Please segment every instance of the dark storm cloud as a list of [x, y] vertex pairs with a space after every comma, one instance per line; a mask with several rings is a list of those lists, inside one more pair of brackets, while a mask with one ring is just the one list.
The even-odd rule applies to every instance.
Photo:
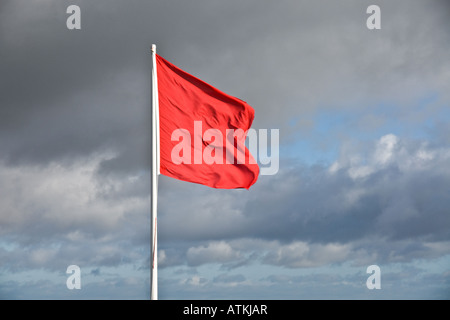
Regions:
[[132, 141], [141, 141], [140, 145], [129, 152], [143, 159], [138, 167], [143, 167], [147, 161], [138, 150], [148, 150], [149, 140], [142, 140], [147, 134], [149, 111], [150, 79], [143, 75], [151, 70], [148, 51], [142, 38], [145, 33], [139, 33], [134, 37], [124, 37], [128, 24], [113, 23], [121, 14], [107, 7], [87, 3], [79, 3], [82, 8], [83, 30], [69, 31], [64, 24], [68, 15], [64, 12], [69, 2], [59, 2], [54, 6], [49, 6], [49, 2], [10, 2], [4, 9], [2, 23], [8, 27], [0, 39], [2, 48], [2, 58], [0, 62], [2, 93], [0, 97], [1, 113], [1, 139], [2, 157], [12, 162], [46, 162], [64, 157], [84, 156], [103, 148], [125, 145]]
[[[257, 1], [236, 2], [200, 1], [130, 1], [126, 2], [96, 1], [57, 1], [8, 1], [2, 7], [1, 55], [0, 144], [2, 157], [10, 161], [45, 162], [54, 159], [84, 156], [104, 147], [114, 147], [119, 151], [117, 165], [133, 170], [148, 168], [150, 113], [150, 44], [157, 43], [159, 53], [188, 71], [249, 102], [256, 110], [255, 126], [275, 126], [289, 133], [293, 129], [286, 125], [287, 120], [307, 115], [320, 104], [327, 105], [331, 102], [340, 107], [381, 94], [393, 97], [401, 96], [409, 86], [408, 92], [422, 92], [425, 88], [416, 91], [417, 75], [426, 86], [446, 84], [447, 64], [444, 51], [437, 47], [445, 45], [448, 34], [436, 27], [444, 19], [437, 9], [422, 13], [420, 1], [412, 5], [383, 4], [383, 25], [390, 33], [368, 33], [365, 27], [365, 3], [347, 5], [331, 2], [319, 5], [308, 1], [261, 2]], [[78, 4], [82, 11], [82, 30], [70, 31], [65, 27], [66, 9], [69, 4]], [[408, 33], [412, 21], [420, 21], [421, 28]]]

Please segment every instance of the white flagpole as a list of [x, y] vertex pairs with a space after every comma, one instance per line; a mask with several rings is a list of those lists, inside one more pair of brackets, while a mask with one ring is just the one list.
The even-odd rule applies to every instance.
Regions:
[[158, 300], [158, 282], [157, 269], [158, 265], [157, 254], [157, 203], [158, 185], [159, 163], [159, 109], [158, 88], [157, 81], [156, 58], [156, 46], [154, 43], [151, 50], [152, 52], [152, 152], [151, 193], [151, 211], [152, 227], [151, 254], [152, 258], [151, 275], [151, 300]]

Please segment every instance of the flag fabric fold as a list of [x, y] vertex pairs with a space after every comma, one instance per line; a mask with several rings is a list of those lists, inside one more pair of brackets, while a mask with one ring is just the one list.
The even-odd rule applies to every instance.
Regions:
[[244, 101], [226, 94], [174, 65], [160, 56], [156, 55], [159, 107], [160, 173], [170, 177], [215, 188], [227, 189], [244, 188], [248, 189], [256, 182], [259, 174], [259, 166], [245, 145], [247, 130], [251, 127], [254, 117], [254, 109]]

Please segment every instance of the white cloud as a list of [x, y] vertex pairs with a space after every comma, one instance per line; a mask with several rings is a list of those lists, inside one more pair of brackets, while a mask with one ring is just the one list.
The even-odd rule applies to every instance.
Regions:
[[394, 154], [395, 150], [396, 147], [398, 143], [398, 139], [395, 135], [391, 134], [389, 134], [379, 138], [381, 139], [377, 142], [374, 156], [374, 160], [376, 164], [382, 165], [386, 165], [392, 158]]
[[[357, 166], [349, 168], [348, 171], [349, 176], [353, 179], [364, 178], [372, 174], [375, 170], [371, 166], [363, 165], [361, 166]], [[331, 168], [330, 166], [330, 171], [335, 171], [333, 165]]]
[[52, 259], [53, 259], [56, 253], [56, 250], [52, 249], [46, 249], [38, 248], [40, 249], [33, 250], [30, 254], [30, 259], [32, 263], [36, 266], [44, 266]]
[[[341, 170], [345, 169], [350, 177], [355, 180], [365, 178], [377, 173], [391, 166], [398, 168], [401, 172], [408, 173], [419, 172], [423, 170], [431, 170], [433, 165], [441, 163], [450, 160], [450, 152], [449, 148], [432, 146], [427, 141], [409, 141], [392, 134], [388, 134], [381, 137], [375, 143], [369, 142], [366, 147], [369, 151], [366, 157], [361, 155], [362, 150], [348, 142], [342, 149], [340, 159], [329, 166], [328, 172], [334, 174]], [[439, 168], [448, 171], [445, 167]]]
[[265, 258], [265, 262], [271, 264], [280, 265], [293, 268], [310, 267], [315, 267], [338, 262], [342, 262], [348, 259], [352, 246], [333, 243], [323, 245], [319, 244], [310, 244], [303, 242], [294, 242], [287, 245], [282, 245], [274, 252], [268, 254]]
[[240, 256], [239, 252], [235, 250], [227, 243], [223, 241], [217, 242], [211, 242], [206, 246], [192, 247], [187, 250], [187, 256], [186, 256], [188, 264], [192, 266], [195, 266], [207, 263], [223, 263], [230, 262], [236, 260]]
[[[121, 199], [121, 201], [108, 201], [99, 197], [99, 186], [95, 176], [99, 163], [111, 155], [99, 154], [84, 160], [80, 160], [70, 165], [66, 165], [55, 163], [39, 166], [24, 165], [12, 166], [0, 164], [0, 187], [2, 191], [0, 221], [5, 228], [0, 229], [0, 234], [22, 233], [23, 235], [34, 236], [32, 231], [47, 224], [53, 228], [49, 228], [55, 235], [63, 231], [68, 240], [81, 239], [90, 228], [106, 231], [116, 229], [123, 220], [126, 213], [141, 207], [147, 203], [146, 199]], [[129, 181], [116, 180], [114, 187], [119, 188], [125, 185], [133, 183], [133, 178]], [[38, 236], [52, 236], [48, 234]]]
[[181, 282], [181, 284], [186, 285], [184, 284], [196, 287], [203, 286], [207, 283], [207, 279], [206, 279], [196, 275], [189, 278], [183, 279]]

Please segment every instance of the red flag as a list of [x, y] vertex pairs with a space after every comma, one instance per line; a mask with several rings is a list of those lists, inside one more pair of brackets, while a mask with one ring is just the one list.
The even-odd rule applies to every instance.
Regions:
[[254, 110], [246, 102], [224, 93], [201, 80], [187, 73], [156, 54], [159, 103], [160, 150], [160, 172], [164, 175], [185, 181], [202, 184], [215, 188], [231, 189], [238, 188], [248, 188], [256, 182], [259, 172], [259, 168], [255, 160], [245, 146], [245, 138], [254, 118]]

